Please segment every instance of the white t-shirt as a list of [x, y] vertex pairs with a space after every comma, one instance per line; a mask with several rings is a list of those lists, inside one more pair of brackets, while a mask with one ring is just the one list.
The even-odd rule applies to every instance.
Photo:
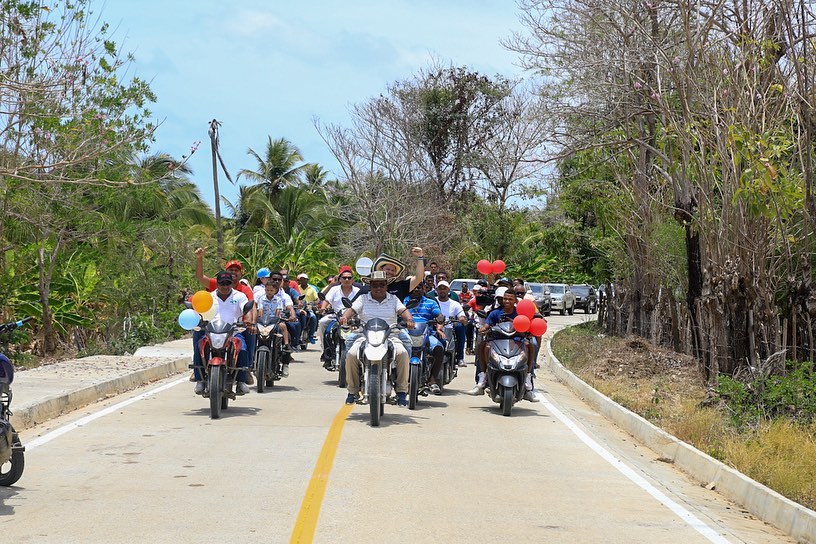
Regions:
[[[329, 289], [329, 290], [326, 294], [326, 299], [335, 311], [341, 312], [345, 310], [345, 308], [342, 303], [342, 298], [345, 296], [342, 291], [342, 286], [337, 285]], [[350, 295], [346, 298], [353, 299], [360, 290], [360, 288], [356, 286], [352, 286], [352, 290]]]
[[256, 301], [265, 296], [265, 285], [261, 284], [260, 284], [253, 287], [253, 292], [254, 300], [257, 300]]
[[396, 324], [398, 315], [404, 312], [406, 308], [394, 295], [387, 293], [385, 299], [380, 302], [373, 299], [370, 292], [361, 296], [353, 303], [352, 308], [360, 319], [363, 324], [374, 318], [381, 318], [391, 325]]
[[216, 318], [214, 319], [224, 323], [236, 323], [240, 322], [244, 312], [243, 308], [249, 301], [248, 297], [242, 292], [232, 289], [230, 294], [225, 301], [218, 296], [217, 291], [212, 292], [213, 301], [214, 305], [217, 309]]
[[462, 306], [460, 303], [449, 298], [448, 300], [443, 302], [437, 298], [437, 302], [441, 310], [442, 315], [446, 318], [457, 318], [464, 315], [464, 311]]

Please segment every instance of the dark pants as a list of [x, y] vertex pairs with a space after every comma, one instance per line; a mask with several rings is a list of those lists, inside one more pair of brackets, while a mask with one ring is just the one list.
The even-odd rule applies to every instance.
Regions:
[[286, 324], [289, 333], [290, 341], [290, 345], [295, 346], [299, 345], [300, 341], [301, 327], [300, 323], [297, 321], [293, 322], [287, 321]]
[[466, 344], [468, 350], [473, 351], [474, 337], [476, 328], [476, 324], [469, 320], [466, 325]]
[[465, 341], [466, 335], [466, 330], [465, 326], [460, 323], [456, 323], [454, 326], [454, 332], [456, 339], [456, 362], [464, 360]]
[[[317, 327], [317, 319], [314, 313], [309, 311], [299, 313], [299, 321], [301, 336], [303, 331], [308, 331], [310, 341], [314, 337]], [[298, 337], [297, 342], [293, 342], [293, 344], [299, 344], [304, 340], [300, 337]]]

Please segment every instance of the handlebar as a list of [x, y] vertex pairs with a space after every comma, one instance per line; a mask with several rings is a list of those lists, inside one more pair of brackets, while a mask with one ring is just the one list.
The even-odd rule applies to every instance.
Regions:
[[29, 316], [18, 321], [14, 321], [2, 324], [0, 324], [0, 333], [10, 332], [11, 331], [21, 327], [26, 323], [34, 319]]

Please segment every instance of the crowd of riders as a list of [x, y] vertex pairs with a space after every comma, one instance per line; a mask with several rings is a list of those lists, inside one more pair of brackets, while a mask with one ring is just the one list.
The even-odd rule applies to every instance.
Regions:
[[[308, 345], [320, 345], [322, 366], [333, 371], [327, 329], [336, 323], [343, 324], [356, 317], [362, 323], [373, 317], [383, 318], [389, 325], [401, 324], [397, 339], [393, 342], [396, 362], [396, 405], [407, 406], [408, 360], [413, 348], [408, 331], [418, 322], [428, 324], [427, 355], [432, 367], [427, 387], [430, 394], [441, 394], [437, 377], [447, 339], [441, 323], [448, 323], [455, 340], [456, 367], [465, 367], [465, 353], [475, 356], [475, 385], [467, 394], [482, 395], [487, 387], [486, 370], [489, 356], [487, 342], [491, 328], [501, 322], [511, 321], [518, 315], [515, 308], [520, 299], [533, 299], [523, 279], [498, 278], [491, 283], [484, 279], [472, 285], [463, 282], [460, 291], [452, 291], [449, 275], [434, 262], [428, 262], [421, 247], [413, 247], [410, 252], [414, 261], [410, 267], [399, 260], [383, 254], [373, 261], [369, 274], [358, 278], [350, 266], [344, 265], [321, 286], [311, 283], [307, 271], [299, 271], [292, 277], [286, 268], [264, 267], [249, 275], [240, 260], [230, 260], [212, 278], [204, 274], [203, 265], [204, 248], [196, 248], [196, 277], [201, 286], [212, 295], [218, 319], [226, 323], [240, 323], [244, 331], [235, 335], [241, 346], [237, 366], [247, 369], [238, 373], [235, 394], [246, 394], [253, 383], [252, 364], [255, 347], [255, 327], [258, 317], [269, 311], [282, 318], [279, 324], [283, 354], [283, 377], [288, 376], [288, 365], [294, 352], [306, 350]], [[362, 337], [355, 332], [345, 342], [346, 371], [348, 391], [346, 403], [356, 403], [360, 388], [357, 354]], [[526, 400], [536, 402], [533, 381], [541, 338], [519, 333], [527, 354], [528, 368], [524, 383]], [[199, 368], [202, 364], [199, 343], [205, 334], [200, 330], [193, 330], [193, 376], [196, 394], [202, 394], [205, 384]]]

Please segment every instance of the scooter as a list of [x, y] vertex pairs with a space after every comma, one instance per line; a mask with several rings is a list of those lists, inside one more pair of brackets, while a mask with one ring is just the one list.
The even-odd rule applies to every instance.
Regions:
[[[11, 414], [10, 407], [12, 397], [11, 384], [14, 378], [14, 367], [8, 358], [0, 353], [0, 486], [11, 486], [19, 480], [23, 473], [25, 464], [24, 453], [25, 449], [18, 435], [10, 421]], [[0, 334], [12, 331], [22, 326], [33, 318], [28, 317], [19, 321], [0, 324]]]
[[523, 400], [526, 391], [525, 386], [525, 379], [528, 368], [526, 341], [517, 339], [526, 334], [515, 331], [512, 322], [501, 322], [491, 328], [487, 335], [488, 349], [487, 382], [492, 400], [499, 403], [503, 416], [510, 416], [515, 403]]

